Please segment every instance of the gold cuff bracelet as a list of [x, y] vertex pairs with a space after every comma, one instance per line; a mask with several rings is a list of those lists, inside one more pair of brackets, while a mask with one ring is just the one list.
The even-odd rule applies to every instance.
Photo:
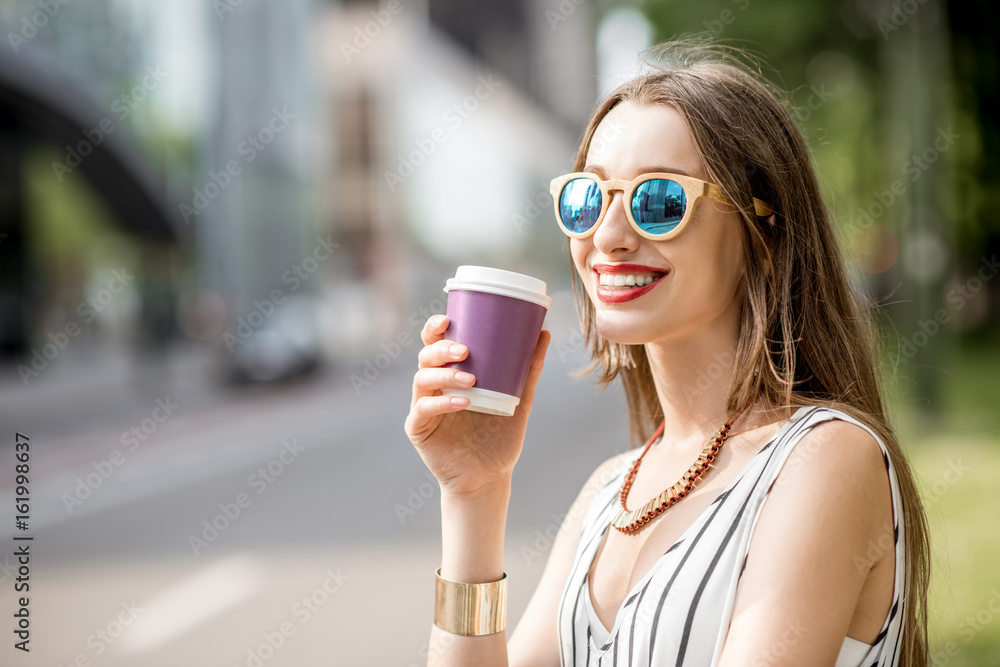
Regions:
[[506, 623], [507, 578], [506, 572], [500, 581], [477, 584], [469, 584], [454, 582], [441, 577], [439, 568], [436, 572], [435, 616], [434, 623], [440, 629], [453, 634], [464, 636], [478, 636], [494, 634], [505, 631]]

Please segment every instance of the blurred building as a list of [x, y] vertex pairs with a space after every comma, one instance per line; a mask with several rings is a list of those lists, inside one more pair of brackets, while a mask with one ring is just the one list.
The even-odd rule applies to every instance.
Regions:
[[[413, 326], [412, 315], [440, 298], [443, 277], [461, 263], [493, 264], [557, 280], [566, 278], [565, 243], [552, 224], [548, 179], [568, 168], [599, 85], [595, 80], [594, 11], [588, 3], [532, 3], [516, 0], [479, 5], [441, 0], [324, 3], [313, 0], [207, 3], [185, 0], [159, 5], [130, 0], [66, 3], [50, 16], [29, 0], [0, 1], [0, 23], [17, 42], [14, 54], [1, 59], [6, 108], [3, 152], [7, 179], [0, 244], [1, 347], [13, 361], [23, 361], [48, 342], [46, 335], [75, 323], [77, 306], [98, 294], [112, 269], [126, 268], [137, 276], [74, 345], [75, 349], [105, 342], [115, 355], [147, 342], [155, 349], [175, 339], [207, 343], [223, 376], [268, 381], [310, 369], [325, 357], [348, 362]], [[69, 177], [51, 170], [80, 144], [93, 151]], [[108, 129], [97, 141], [94, 131], [104, 121]]]
[[339, 349], [357, 352], [413, 326], [406, 318], [441, 292], [443, 272], [428, 265], [437, 262], [451, 270], [460, 263], [492, 263], [510, 268], [552, 265], [552, 276], [565, 274], [566, 266], [557, 259], [559, 244], [540, 242], [555, 239], [547, 181], [570, 166], [578, 138], [595, 97], [593, 30], [594, 15], [588, 4], [568, 4], [572, 12], [543, 4], [514, 1], [479, 4], [432, 0], [408, 2], [329, 4], [318, 18], [313, 38], [332, 149], [324, 176], [323, 216], [343, 244], [336, 280], [328, 284], [327, 301], [337, 325], [329, 330]]
[[[162, 171], [156, 170], [124, 123], [160, 83], [159, 72], [138, 69], [149, 62], [147, 49], [110, 1], [96, 1], [76, 9], [56, 3], [44, 11], [36, 3], [7, 1], [0, 6], [7, 46], [0, 55], [0, 163], [4, 167], [0, 213], [0, 356], [28, 359], [26, 383], [69, 345], [94, 333], [80, 325], [94, 323], [111, 336], [122, 334], [120, 315], [130, 309], [139, 328], [135, 336], [152, 338], [169, 331], [172, 318], [171, 301], [158, 298], [171, 278], [171, 249], [182, 236], [164, 187]], [[100, 294], [115, 268], [128, 269], [130, 261], [105, 250], [120, 238], [134, 239], [133, 254], [147, 261], [147, 270], [139, 280], [118, 280], [115, 304], [88, 303], [88, 288]], [[108, 233], [104, 239], [92, 238], [96, 229]]]

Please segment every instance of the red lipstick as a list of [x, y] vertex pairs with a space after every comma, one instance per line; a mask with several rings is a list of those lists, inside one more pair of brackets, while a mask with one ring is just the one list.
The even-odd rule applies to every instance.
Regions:
[[[592, 267], [595, 273], [596, 291], [598, 298], [604, 303], [621, 303], [633, 300], [645, 294], [654, 288], [670, 271], [655, 267], [628, 263], [620, 264], [596, 264]], [[649, 284], [641, 287], [626, 289], [608, 289], [600, 284], [600, 273], [613, 274], [623, 274], [655, 273], [662, 274]]]

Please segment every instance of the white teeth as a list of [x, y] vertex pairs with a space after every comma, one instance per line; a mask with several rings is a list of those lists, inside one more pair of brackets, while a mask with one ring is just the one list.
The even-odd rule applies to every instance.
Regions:
[[599, 284], [604, 287], [611, 288], [622, 288], [641, 287], [654, 282], [659, 274], [651, 273], [629, 274], [623, 274], [619, 273], [615, 274], [603, 273], [599, 273]]

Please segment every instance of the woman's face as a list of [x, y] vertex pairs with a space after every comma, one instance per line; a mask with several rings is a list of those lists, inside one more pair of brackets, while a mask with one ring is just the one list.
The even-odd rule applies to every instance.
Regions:
[[[609, 341], [626, 344], [641, 344], [661, 341], [691, 339], [721, 326], [734, 327], [741, 295], [743, 246], [739, 217], [734, 208], [706, 199], [700, 199], [686, 228], [680, 235], [665, 241], [652, 241], [639, 236], [626, 219], [622, 192], [615, 191], [603, 222], [589, 238], [570, 240], [571, 255], [596, 312], [596, 323], [600, 335]], [[600, 122], [590, 146], [584, 171], [592, 172], [604, 179], [632, 180], [645, 172], [665, 172], [683, 174], [711, 181], [684, 118], [669, 106], [620, 103]], [[599, 287], [601, 274], [617, 271], [626, 276], [652, 272], [655, 278], [652, 288], [631, 299], [627, 290], [637, 287]]]

